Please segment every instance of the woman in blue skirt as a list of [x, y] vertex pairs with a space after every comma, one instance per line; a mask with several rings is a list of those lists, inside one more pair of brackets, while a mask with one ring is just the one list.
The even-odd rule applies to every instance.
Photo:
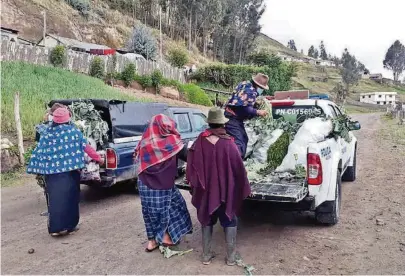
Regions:
[[80, 182], [80, 170], [85, 166], [84, 157], [85, 152], [93, 159], [98, 162], [103, 163], [102, 158], [97, 153], [87, 142], [80, 131], [72, 124], [70, 124], [70, 111], [66, 108], [58, 108], [53, 113], [53, 123], [44, 130], [41, 134], [39, 142], [33, 152], [27, 169], [27, 173], [42, 175], [45, 181], [45, 191], [47, 195], [48, 203], [48, 232], [53, 236], [58, 236], [76, 231], [79, 220]]

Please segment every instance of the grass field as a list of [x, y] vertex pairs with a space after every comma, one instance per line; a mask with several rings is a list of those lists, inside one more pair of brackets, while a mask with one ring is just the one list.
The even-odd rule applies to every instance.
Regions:
[[54, 99], [79, 98], [91, 98], [114, 99], [138, 101], [146, 101], [145, 99], [132, 97], [119, 92], [115, 89], [104, 84], [101, 80], [84, 75], [74, 73], [61, 69], [50, 67], [39, 66], [17, 62], [1, 62], [1, 113], [2, 117], [1, 121], [2, 133], [8, 133], [15, 130], [14, 121], [14, 92], [20, 91], [20, 112], [22, 119], [22, 123], [24, 138], [27, 139], [34, 137], [34, 126], [41, 121], [44, 115], [45, 108], [45, 104]]
[[[405, 125], [399, 125], [397, 119], [393, 119], [383, 114], [382, 119], [384, 126], [380, 133], [381, 134], [381, 138], [390, 140], [397, 144], [401, 145], [405, 145]], [[405, 152], [402, 153], [405, 155]]]

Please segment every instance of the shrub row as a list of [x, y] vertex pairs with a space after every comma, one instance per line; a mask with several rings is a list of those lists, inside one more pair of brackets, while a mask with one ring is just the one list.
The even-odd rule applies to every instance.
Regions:
[[293, 64], [281, 63], [279, 65], [271, 67], [269, 66], [260, 66], [262, 67], [247, 65], [237, 65], [233, 64], [229, 65], [220, 63], [215, 63], [199, 68], [197, 72], [190, 77], [198, 82], [209, 82], [217, 85], [221, 85], [228, 88], [233, 88], [240, 82], [246, 80], [250, 80], [252, 76], [258, 73], [264, 73], [270, 76], [269, 84], [270, 89], [264, 93], [266, 94], [271, 94], [275, 91], [282, 90], [290, 90], [292, 79], [295, 73], [295, 67]]
[[126, 66], [122, 73], [116, 74], [116, 78], [124, 81], [127, 86], [133, 81], [138, 82], [143, 88], [154, 87], [158, 92], [160, 87], [165, 86], [175, 87], [179, 92], [183, 94], [188, 102], [195, 104], [207, 106], [212, 106], [212, 103], [209, 97], [198, 85], [192, 84], [183, 84], [176, 80], [167, 79], [163, 77], [161, 71], [157, 70], [153, 71], [150, 75], [145, 75], [141, 76], [136, 74], [133, 65], [129, 64], [130, 65]]

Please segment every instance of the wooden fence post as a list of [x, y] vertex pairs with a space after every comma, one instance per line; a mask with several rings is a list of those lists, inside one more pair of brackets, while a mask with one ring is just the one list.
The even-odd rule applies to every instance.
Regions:
[[19, 111], [20, 103], [19, 105], [20, 93], [18, 92], [15, 93], [14, 102], [14, 112], [16, 128], [17, 132], [18, 144], [19, 156], [19, 160], [21, 165], [24, 165], [25, 160], [24, 159], [24, 153], [23, 138], [21, 122], [20, 115], [20, 109]]

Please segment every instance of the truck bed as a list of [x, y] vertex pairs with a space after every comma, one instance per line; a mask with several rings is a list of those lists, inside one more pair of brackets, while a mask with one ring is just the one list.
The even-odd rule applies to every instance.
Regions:
[[[254, 200], [295, 203], [302, 201], [308, 194], [308, 190], [305, 179], [301, 180], [297, 180], [291, 181], [285, 180], [274, 182], [270, 181], [264, 182], [251, 182], [251, 194], [248, 199]], [[190, 190], [190, 186], [186, 183], [184, 177], [176, 179], [176, 186], [180, 189]]]

